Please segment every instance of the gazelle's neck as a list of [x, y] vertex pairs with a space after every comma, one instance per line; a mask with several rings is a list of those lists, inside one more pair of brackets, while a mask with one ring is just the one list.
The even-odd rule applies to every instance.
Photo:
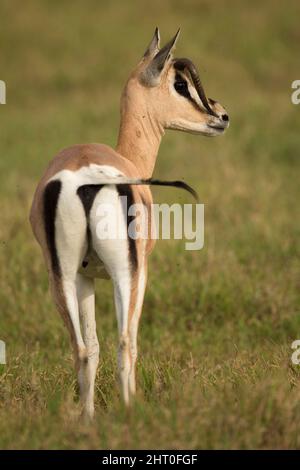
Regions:
[[122, 110], [118, 141], [116, 150], [124, 157], [130, 160], [136, 167], [141, 178], [148, 178], [152, 176], [159, 148], [164, 131], [163, 126], [155, 120], [147, 108], [138, 107], [138, 111], [133, 112], [132, 106], [125, 106]]

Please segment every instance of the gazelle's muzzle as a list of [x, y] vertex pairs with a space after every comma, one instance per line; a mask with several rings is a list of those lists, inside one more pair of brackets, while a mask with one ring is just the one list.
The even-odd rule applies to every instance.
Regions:
[[225, 131], [229, 126], [229, 117], [226, 111], [221, 104], [216, 101], [212, 99], [207, 100], [209, 101], [210, 106], [214, 112], [214, 117], [212, 117], [209, 121], [207, 125], [208, 127], [209, 128], [216, 131], [216, 135]]

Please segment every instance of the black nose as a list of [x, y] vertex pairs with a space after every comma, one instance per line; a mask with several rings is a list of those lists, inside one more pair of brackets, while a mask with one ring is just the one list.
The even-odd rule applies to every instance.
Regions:
[[226, 114], [224, 114], [221, 116], [223, 121], [228, 121], [229, 120], [229, 116]]

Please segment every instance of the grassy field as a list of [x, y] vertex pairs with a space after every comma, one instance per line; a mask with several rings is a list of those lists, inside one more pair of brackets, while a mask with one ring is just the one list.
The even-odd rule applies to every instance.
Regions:
[[[61, 448], [210, 448], [300, 448], [300, 367], [291, 364], [291, 342], [300, 337], [299, 292], [299, 150], [300, 106], [291, 105], [291, 81], [300, 79], [299, 56], [300, 33], [299, 26], [300, 6], [298, 0], [283, 3], [275, 0], [227, 1], [213, 2], [204, 0], [166, 1], [27, 1], [25, 5], [15, 1], [1, 0], [1, 31], [0, 78], [7, 84], [7, 104], [0, 107], [0, 187], [1, 209], [0, 240], [0, 338], [6, 342], [8, 364], [0, 366], [0, 448]], [[118, 129], [120, 91], [129, 73], [144, 51], [156, 25], [160, 26], [163, 42], [168, 40], [181, 25], [182, 32], [177, 49], [178, 56], [188, 56], [197, 63], [208, 95], [224, 104], [231, 118], [231, 126], [226, 135], [218, 139], [208, 139], [174, 132], [167, 133], [163, 141], [155, 171], [156, 177], [183, 178], [198, 190], [205, 207], [205, 248], [199, 252], [185, 252], [183, 242], [161, 240], [150, 258], [149, 279], [139, 337], [138, 400], [128, 416], [121, 405], [116, 379], [117, 330], [110, 283], [104, 280], [97, 285], [97, 317], [101, 356], [96, 387], [97, 412], [94, 424], [86, 428], [77, 421], [78, 401], [68, 334], [50, 299], [46, 273], [39, 248], [33, 238], [28, 221], [28, 213], [35, 186], [48, 161], [62, 148], [75, 143], [102, 142], [114, 146]], [[156, 202], [190, 202], [190, 198], [172, 188], [155, 189]]]

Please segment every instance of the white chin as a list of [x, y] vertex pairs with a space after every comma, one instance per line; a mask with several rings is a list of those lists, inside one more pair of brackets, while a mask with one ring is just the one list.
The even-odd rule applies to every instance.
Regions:
[[225, 130], [224, 128], [213, 128], [209, 126], [204, 123], [195, 123], [182, 120], [174, 122], [171, 122], [167, 129], [182, 131], [194, 134], [202, 135], [210, 137], [218, 136], [223, 134]]
[[223, 134], [225, 132], [226, 128], [213, 128], [208, 126], [207, 129], [208, 129], [208, 133], [205, 135], [213, 137], [214, 136], [219, 136]]

